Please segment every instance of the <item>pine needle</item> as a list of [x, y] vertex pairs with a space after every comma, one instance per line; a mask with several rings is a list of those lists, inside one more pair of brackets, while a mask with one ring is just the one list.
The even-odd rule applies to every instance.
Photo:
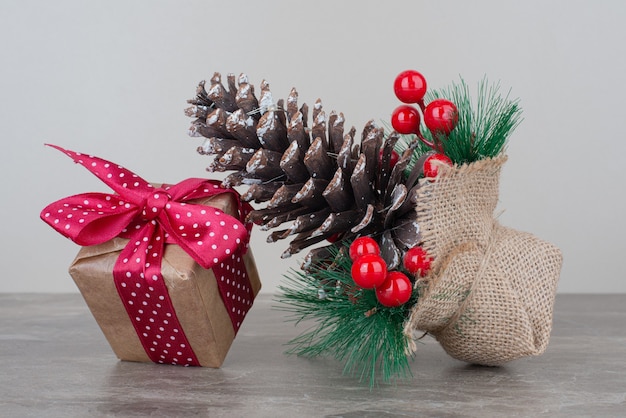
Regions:
[[[459, 115], [457, 127], [446, 137], [441, 135], [437, 138], [443, 145], [444, 151], [455, 164], [469, 163], [482, 159], [495, 157], [505, 150], [508, 139], [512, 133], [522, 121], [519, 99], [510, 99], [510, 90], [505, 96], [501, 95], [499, 83], [490, 84], [485, 77], [478, 83], [475, 100], [472, 100], [470, 89], [462, 78], [459, 83], [453, 83], [447, 88], [431, 90], [427, 93], [425, 99], [426, 103], [438, 98], [444, 98], [452, 101], [457, 107]], [[405, 150], [415, 135], [404, 136], [399, 143], [399, 150]], [[415, 160], [431, 149], [425, 146], [421, 146], [415, 149]], [[431, 132], [424, 127], [422, 131], [423, 136], [429, 140], [433, 139]]]
[[329, 355], [344, 363], [344, 374], [355, 376], [362, 382], [368, 381], [370, 388], [380, 382], [387, 383], [399, 378], [405, 379], [411, 377], [408, 349], [409, 340], [403, 331], [404, 323], [407, 318], [411, 308], [416, 303], [416, 292], [408, 303], [399, 307], [389, 308], [382, 306], [377, 300], [374, 291], [362, 289], [354, 284], [350, 274], [351, 260], [346, 256], [339, 252], [335, 257], [334, 268], [330, 269], [326, 266], [318, 266], [309, 273], [292, 269], [286, 277], [286, 285], [279, 286], [280, 294], [278, 301], [282, 305], [277, 308], [290, 313], [288, 319], [298, 324], [303, 321], [312, 321], [312, 327], [287, 343], [292, 347], [286, 353], [310, 357]]
[[428, 101], [441, 97], [450, 100], [456, 104], [459, 112], [459, 121], [457, 126], [447, 138], [441, 138], [445, 153], [457, 164], [469, 163], [481, 159], [495, 157], [503, 151], [510, 135], [521, 121], [521, 110], [518, 99], [509, 99], [510, 91], [503, 97], [500, 93], [500, 83], [489, 84], [485, 77], [478, 85], [475, 104], [472, 100], [469, 88], [462, 78], [459, 84], [453, 83], [445, 89], [431, 91], [427, 96]]

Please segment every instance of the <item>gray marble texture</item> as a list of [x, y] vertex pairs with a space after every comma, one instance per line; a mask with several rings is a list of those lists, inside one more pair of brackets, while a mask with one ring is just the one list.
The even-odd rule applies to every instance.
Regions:
[[307, 359], [284, 355], [284, 343], [303, 330], [284, 320], [284, 313], [272, 308], [275, 303], [270, 295], [261, 295], [250, 312], [221, 369], [193, 368], [122, 362], [116, 359], [79, 294], [0, 294], [0, 416], [5, 417], [186, 417], [190, 416], [223, 417], [530, 417], [540, 416], [561, 417], [626, 417], [626, 295], [558, 295], [556, 305], [554, 326], [551, 342], [545, 354], [539, 357], [517, 360], [497, 369], [471, 366], [448, 357], [433, 339], [425, 338], [412, 365], [413, 379], [371, 389], [350, 377], [342, 376], [340, 364], [331, 359]]

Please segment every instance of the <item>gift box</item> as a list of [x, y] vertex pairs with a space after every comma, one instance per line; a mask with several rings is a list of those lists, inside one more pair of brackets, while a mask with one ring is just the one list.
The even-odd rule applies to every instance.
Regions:
[[112, 187], [116, 194], [91, 193], [69, 197], [53, 203], [42, 211], [41, 218], [59, 232], [83, 246], [69, 269], [70, 273], [116, 356], [122, 360], [213, 367], [221, 366], [240, 326], [261, 286], [253, 256], [248, 247], [249, 226], [241, 222], [251, 208], [231, 189], [222, 189], [217, 182], [200, 179], [188, 179], [176, 185], [156, 187], [127, 170], [105, 160], [60, 149]]
[[[178, 245], [170, 244], [165, 246], [161, 269], [163, 279], [180, 323], [201, 366], [214, 367], [221, 366], [235, 337], [234, 328], [219, 291], [216, 275], [214, 269], [204, 269]], [[116, 290], [112, 272], [114, 263], [129, 240], [115, 238], [100, 245], [82, 247], [71, 266], [69, 271], [93, 315], [117, 357], [122, 360], [147, 362], [151, 360], [146, 352]], [[252, 292], [251, 299], [255, 297], [261, 287], [257, 269], [250, 249], [242, 256]], [[228, 214], [236, 214], [236, 203], [234, 197], [222, 194], [206, 200], [202, 204], [218, 208]]]

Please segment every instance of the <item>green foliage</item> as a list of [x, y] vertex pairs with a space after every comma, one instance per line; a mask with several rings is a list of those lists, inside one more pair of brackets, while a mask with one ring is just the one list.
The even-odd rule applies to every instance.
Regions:
[[279, 308], [290, 313], [289, 319], [298, 323], [302, 321], [312, 321], [312, 327], [288, 343], [291, 347], [287, 353], [310, 357], [329, 355], [344, 363], [344, 373], [359, 377], [359, 381], [368, 381], [371, 388], [381, 379], [386, 383], [398, 378], [407, 378], [411, 376], [408, 351], [409, 339], [403, 332], [404, 323], [417, 297], [415, 292], [410, 301], [400, 307], [390, 308], [384, 307], [377, 301], [374, 290], [365, 290], [355, 285], [350, 275], [351, 261], [342, 251], [335, 255], [333, 266], [318, 266], [309, 273], [293, 270], [286, 277], [288, 286], [280, 286], [281, 295], [278, 300], [282, 304]]
[[[521, 110], [518, 99], [509, 99], [509, 92], [503, 97], [500, 93], [500, 83], [490, 84], [484, 78], [478, 85], [475, 102], [472, 100], [469, 88], [462, 78], [459, 84], [453, 83], [447, 88], [430, 91], [426, 97], [426, 103], [437, 98], [445, 98], [455, 103], [459, 112], [459, 120], [457, 126], [448, 137], [440, 137], [446, 154], [457, 164], [469, 163], [481, 159], [495, 157], [503, 151], [510, 135], [521, 121]], [[430, 131], [423, 134], [430, 135]]]
[[[521, 121], [521, 110], [518, 99], [509, 99], [509, 92], [505, 96], [501, 96], [499, 83], [491, 84], [484, 78], [478, 85], [476, 93], [476, 99], [472, 100], [470, 89], [462, 78], [459, 83], [453, 83], [447, 88], [431, 90], [426, 94], [425, 104], [437, 98], [444, 98], [453, 102], [457, 107], [459, 114], [458, 124], [448, 137], [442, 136], [436, 137], [443, 145], [444, 151], [451, 159], [456, 164], [470, 163], [481, 159], [495, 157], [505, 149], [508, 138]], [[417, 160], [421, 155], [431, 150], [421, 142], [415, 149], [413, 161]], [[407, 135], [398, 143], [401, 151], [405, 150], [414, 139], [416, 135]], [[423, 126], [422, 133], [425, 138], [432, 142], [433, 137], [430, 131]]]

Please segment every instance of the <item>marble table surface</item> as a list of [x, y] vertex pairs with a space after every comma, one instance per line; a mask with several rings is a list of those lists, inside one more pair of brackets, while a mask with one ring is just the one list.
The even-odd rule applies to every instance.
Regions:
[[351, 377], [342, 375], [342, 365], [331, 358], [308, 359], [284, 355], [285, 343], [303, 330], [284, 320], [284, 313], [274, 308], [275, 303], [271, 295], [261, 295], [246, 319], [221, 369], [189, 368], [117, 361], [79, 294], [0, 294], [0, 417], [137, 417], [148, 416], [171, 417], [203, 416], [208, 417], [466, 417], [573, 417], [626, 417], [626, 295], [558, 295], [551, 343], [544, 355], [515, 361], [497, 368], [471, 366], [448, 357], [433, 339], [425, 338], [412, 364], [413, 379], [371, 389]]

